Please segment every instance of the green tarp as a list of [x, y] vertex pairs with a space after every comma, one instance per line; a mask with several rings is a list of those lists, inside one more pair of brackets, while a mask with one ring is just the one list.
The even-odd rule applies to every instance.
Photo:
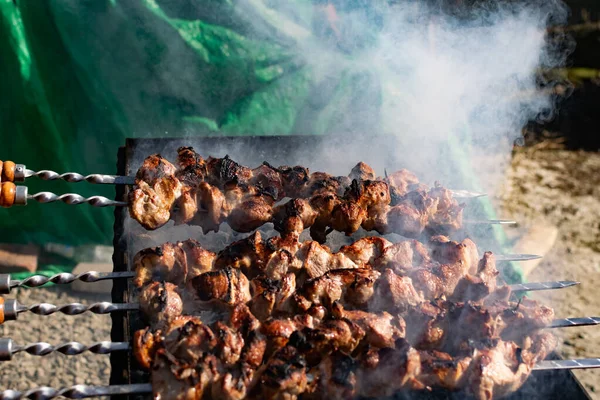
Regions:
[[[339, 65], [335, 75], [325, 74], [302, 53], [311, 44], [328, 41], [332, 35], [327, 19], [314, 20], [314, 1], [296, 0], [285, 2], [294, 12], [287, 12], [283, 2], [277, 10], [264, 6], [269, 2], [257, 0], [162, 1], [158, 0], [18, 0], [0, 0], [0, 128], [2, 132], [0, 159], [26, 164], [29, 168], [82, 173], [115, 173], [116, 149], [129, 137], [181, 136], [198, 132], [228, 135], [260, 134], [264, 135], [315, 134], [346, 131], [363, 132], [377, 130], [379, 102], [366, 105], [355, 101], [368, 92], [369, 98], [378, 99], [377, 79], [364, 70], [356, 70], [344, 61], [352, 58], [357, 47], [369, 46], [378, 28], [377, 1], [344, 2], [352, 7], [338, 7], [338, 12], [361, 12], [368, 25], [360, 39], [336, 45], [324, 63]], [[113, 209], [95, 209], [85, 206], [74, 207], [57, 203], [0, 210], [0, 242], [86, 244], [91, 243], [112, 244]], [[30, 193], [47, 190], [57, 193], [75, 192], [84, 196], [99, 195], [114, 197], [114, 187], [31, 180], [27, 181]]]

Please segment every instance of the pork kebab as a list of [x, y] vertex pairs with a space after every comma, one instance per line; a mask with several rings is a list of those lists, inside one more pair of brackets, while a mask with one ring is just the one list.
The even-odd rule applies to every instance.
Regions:
[[[276, 230], [285, 235], [298, 234], [310, 228], [313, 239], [323, 243], [328, 232], [336, 230], [350, 235], [360, 228], [381, 233], [397, 233], [407, 237], [418, 237], [425, 231], [441, 233], [458, 229], [462, 226], [462, 206], [453, 198], [450, 191], [436, 184], [435, 188], [428, 188], [419, 182], [415, 175], [405, 170], [398, 171], [384, 178], [377, 178], [372, 168], [361, 162], [354, 167], [348, 176], [335, 177], [321, 172], [309, 173], [308, 168], [283, 166], [276, 168], [267, 163], [253, 169], [242, 166], [228, 157], [204, 159], [191, 148], [185, 147], [178, 150], [178, 168], [159, 155], [150, 155], [136, 174], [136, 183], [129, 197], [129, 214], [148, 230], [157, 229], [173, 218], [177, 224], [192, 224], [201, 226], [204, 232], [218, 231], [220, 224], [226, 222], [237, 232], [250, 232], [267, 223], [273, 223]], [[290, 199], [282, 204], [275, 204], [286, 198]]]
[[227, 297], [231, 303], [241, 298], [250, 300], [250, 287], [261, 294], [257, 299], [256, 313], [270, 315], [270, 310], [287, 307], [292, 299], [295, 306], [305, 311], [314, 306], [327, 305], [344, 298], [357, 307], [370, 310], [380, 301], [385, 308], [392, 306], [396, 310], [402, 310], [429, 299], [436, 299], [444, 296], [454, 300], [479, 300], [496, 289], [498, 272], [493, 254], [488, 252], [480, 259], [475, 244], [468, 238], [459, 243], [444, 236], [432, 237], [428, 247], [414, 239], [393, 243], [379, 237], [362, 238], [334, 253], [326, 246], [313, 241], [302, 242], [275, 237], [264, 240], [258, 231], [248, 237], [233, 243], [217, 254], [206, 250], [194, 239], [176, 243], [169, 243], [140, 251], [134, 258], [136, 273], [132, 283], [139, 287], [154, 281], [165, 282], [197, 292], [202, 298]]
[[[303, 257], [302, 265], [287, 269], [284, 275], [267, 277], [260, 252], [277, 253], [276, 241], [267, 246], [259, 236], [253, 236], [218, 254], [211, 253], [189, 241], [141, 252], [136, 259], [139, 274], [134, 282], [142, 287], [140, 298], [142, 310], [151, 326], [136, 334], [135, 353], [142, 365], [151, 368], [155, 395], [170, 398], [326, 398], [346, 398], [387, 395], [399, 390], [435, 387], [466, 392], [478, 398], [486, 399], [516, 390], [525, 381], [533, 365], [555, 347], [556, 341], [553, 336], [540, 330], [552, 320], [552, 310], [527, 299], [510, 303], [507, 287], [495, 288], [496, 271], [491, 253], [486, 253], [480, 262], [472, 241], [452, 242], [443, 237], [433, 238], [429, 251], [415, 240], [392, 244], [380, 238], [365, 238], [329, 257], [346, 257], [359, 266], [308, 273], [310, 263]], [[407, 289], [411, 271], [434, 268], [446, 264], [446, 274], [436, 275], [445, 291], [437, 293], [420, 285]], [[481, 290], [464, 290], [454, 282], [460, 270], [467, 268], [462, 278], [488, 286], [487, 295]], [[326, 264], [332, 260], [321, 256], [321, 263]], [[232, 262], [235, 248], [238, 263]], [[495, 278], [483, 280], [484, 275]]]

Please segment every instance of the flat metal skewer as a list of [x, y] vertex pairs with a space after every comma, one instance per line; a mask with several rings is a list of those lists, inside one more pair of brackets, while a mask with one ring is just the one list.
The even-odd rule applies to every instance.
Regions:
[[115, 351], [125, 351], [131, 348], [129, 342], [113, 342], [107, 341], [97, 342], [87, 346], [81, 343], [75, 342], [70, 342], [61, 344], [54, 346], [48, 343], [43, 342], [39, 342], [22, 345], [15, 345], [11, 338], [0, 338], [0, 361], [10, 361], [14, 353], [25, 352], [32, 355], [39, 356], [45, 356], [52, 353], [57, 352], [70, 356], [78, 355], [86, 352], [90, 352], [96, 354], [108, 354]]
[[475, 198], [484, 197], [488, 195], [485, 193], [471, 191], [465, 190], [450, 190], [451, 193], [454, 198]]
[[463, 225], [516, 225], [517, 223], [516, 221], [512, 220], [497, 219], [494, 219], [490, 220], [463, 220]]
[[514, 292], [523, 291], [535, 291], [546, 290], [561, 289], [570, 287], [575, 286], [580, 284], [580, 282], [574, 281], [551, 281], [549, 282], [536, 282], [519, 284], [509, 285], [510, 289]]
[[19, 314], [25, 312], [31, 312], [38, 315], [47, 316], [59, 312], [63, 314], [72, 316], [82, 314], [86, 312], [90, 312], [96, 314], [105, 314], [113, 312], [139, 310], [139, 304], [135, 303], [118, 303], [102, 302], [94, 303], [90, 305], [86, 305], [78, 303], [72, 303], [60, 306], [47, 303], [41, 303], [28, 306], [22, 305], [15, 299], [4, 299], [4, 305], [0, 304], [0, 323], [9, 320], [16, 320]]
[[112, 279], [125, 279], [135, 277], [135, 272], [109, 272], [111, 273], [93, 271], [89, 271], [76, 275], [69, 273], [61, 273], [48, 277], [41, 275], [36, 275], [20, 280], [12, 280], [10, 274], [0, 274], [0, 294], [9, 294], [13, 288], [24, 287], [28, 287], [33, 288], [42, 286], [48, 283], [61, 284], [69, 284], [77, 280], [88, 283]]
[[589, 326], [596, 325], [600, 324], [600, 317], [578, 317], [574, 318], [555, 319], [549, 326], [549, 328], [577, 327], [582, 326]]
[[41, 387], [25, 391], [7, 390], [0, 392], [0, 400], [15, 400], [27, 398], [34, 400], [49, 400], [60, 396], [72, 399], [106, 396], [136, 394], [143, 394], [152, 393], [152, 386], [149, 382], [144, 384], [113, 385], [107, 386], [76, 385], [60, 389], [56, 389], [48, 387]]
[[505, 255], [499, 254], [501, 255], [494, 255], [496, 261], [528, 261], [533, 260], [540, 259], [543, 257], [539, 255], [529, 254], [511, 254]]
[[600, 358], [585, 358], [583, 359], [559, 360], [547, 360], [539, 362], [533, 367], [534, 371], [561, 370], [566, 369], [583, 369], [600, 368]]

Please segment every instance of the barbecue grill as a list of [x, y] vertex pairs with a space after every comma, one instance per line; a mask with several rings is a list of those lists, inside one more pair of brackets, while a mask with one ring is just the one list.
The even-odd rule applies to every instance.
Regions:
[[[371, 138], [368, 144], [372, 148], [377, 148], [377, 159], [364, 159], [364, 155], [352, 156], [357, 143], [351, 146], [345, 137], [294, 137], [254, 137], [213, 137], [170, 139], [128, 139], [125, 146], [118, 150], [117, 181], [108, 176], [83, 177], [77, 174], [65, 174], [61, 176], [47, 172], [38, 174], [43, 179], [64, 179], [74, 181], [86, 180], [93, 183], [117, 183], [115, 202], [98, 199], [91, 201], [92, 205], [114, 205], [126, 202], [129, 189], [127, 177], [133, 176], [145, 156], [154, 153], [173, 154], [179, 146], [192, 146], [204, 154], [228, 154], [241, 163], [252, 166], [267, 159], [274, 164], [308, 164], [312, 168], [317, 159], [322, 163], [314, 169], [330, 170], [345, 159], [349, 162], [361, 159], [381, 170], [396, 159], [390, 138]], [[82, 397], [95, 394], [134, 399], [148, 397], [149, 374], [141, 368], [128, 349], [134, 332], [146, 326], [134, 309], [137, 300], [131, 279], [113, 279], [112, 304], [100, 304], [87, 307], [75, 306], [53, 307], [26, 307], [10, 301], [4, 305], [5, 319], [15, 318], [21, 312], [30, 311], [42, 314], [49, 314], [57, 311], [72, 314], [88, 311], [105, 313], [111, 311], [112, 323], [111, 343], [90, 345], [73, 344], [55, 348], [40, 345], [17, 349], [9, 340], [0, 341], [0, 358], [9, 358], [14, 352], [23, 351], [42, 355], [54, 350], [73, 355], [86, 351], [101, 353], [110, 353], [111, 367], [110, 388], [81, 388], [69, 389], [60, 393], [69, 397]], [[132, 276], [133, 256], [142, 248], [157, 245], [165, 241], [164, 233], [150, 234], [132, 222], [125, 207], [115, 207], [113, 274], [108, 276], [91, 273], [76, 277], [65, 275], [50, 280], [57, 283], [67, 283], [75, 279], [91, 282], [107, 278], [126, 278]], [[544, 363], [528, 380], [519, 391], [511, 395], [509, 399], [554, 398], [588, 398], [586, 393], [563, 360], [556, 354], [551, 354], [547, 360], [556, 360], [557, 364]], [[446, 391], [435, 390], [431, 392], [398, 393], [394, 398], [429, 399], [452, 399], [460, 396]], [[480, 224], [469, 232], [478, 244], [496, 250], [498, 246], [490, 240], [490, 225]], [[0, 290], [7, 292], [16, 285], [39, 286], [49, 279], [34, 278], [27, 282], [11, 282], [9, 278], [0, 278]], [[518, 286], [520, 282], [512, 282], [515, 290], [529, 290], [566, 287], [573, 283], [566, 282], [537, 286]], [[572, 324], [598, 324], [597, 320], [590, 319], [585, 321], [569, 320], [556, 321], [558, 327]], [[31, 393], [42, 398], [54, 397], [58, 392], [45, 388]], [[16, 398], [24, 393], [0, 392], [0, 398]], [[21, 168], [17, 173], [17, 178], [34, 175]], [[591, 367], [592, 363], [569, 367]], [[80, 203], [75, 196], [65, 198]], [[474, 219], [481, 218], [476, 213], [468, 217]], [[48, 194], [36, 199], [51, 199]], [[127, 388], [120, 385], [135, 385]], [[21, 191], [20, 196], [28, 196]], [[520, 257], [507, 257], [516, 260]]]

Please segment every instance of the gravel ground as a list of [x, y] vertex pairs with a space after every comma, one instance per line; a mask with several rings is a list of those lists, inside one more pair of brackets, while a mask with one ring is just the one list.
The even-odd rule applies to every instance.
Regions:
[[[546, 143], [519, 151], [514, 156], [504, 186], [496, 200], [503, 211], [503, 217], [513, 218], [521, 222], [517, 232], [541, 218], [559, 227], [559, 237], [553, 248], [530, 276], [529, 280], [570, 279], [582, 281], [579, 287], [551, 292], [538, 292], [535, 296], [552, 303], [558, 317], [577, 316], [594, 316], [600, 314], [600, 298], [597, 294], [600, 286], [600, 187], [598, 183], [600, 175], [600, 153], [575, 152], [554, 148]], [[43, 385], [59, 387], [80, 383], [93, 384], [108, 384], [110, 368], [108, 356], [88, 354], [72, 357], [56, 354], [44, 357], [36, 357], [22, 353], [15, 356], [13, 361], [0, 364], [0, 390], [9, 388], [23, 390]], [[110, 340], [110, 317], [87, 313], [76, 317], [59, 314], [43, 317], [28, 313], [21, 315], [20, 319], [0, 326], [0, 337], [11, 337], [18, 344], [44, 341], [56, 344], [75, 340], [87, 344], [97, 341]], [[74, 293], [63, 286], [56, 286], [46, 289], [20, 290], [10, 295], [24, 304], [46, 302], [58, 305], [73, 302], [90, 303], [100, 301], [110, 301], [110, 294], [98, 295]], [[560, 351], [566, 357], [600, 357], [600, 329], [596, 327], [561, 329], [563, 341]], [[600, 370], [581, 371], [576, 374], [595, 399], [600, 399]]]
[[[42, 357], [34, 356], [24, 353], [19, 353], [13, 356], [13, 361], [0, 363], [0, 389], [26, 390], [41, 386], [48, 386], [56, 388], [78, 384], [108, 384], [110, 373], [109, 355], [97, 355], [87, 352], [77, 356], [68, 356], [58, 353]], [[9, 321], [0, 327], [0, 337], [10, 338], [18, 345], [41, 341], [55, 345], [71, 341], [76, 341], [88, 345], [97, 341], [110, 341], [111, 315], [99, 315], [87, 313], [77, 316], [69, 316], [59, 313], [48, 316], [39, 316], [32, 313], [22, 313], [17, 321]], [[44, 302], [59, 305], [75, 302], [86, 304], [103, 301], [110, 301], [110, 294], [94, 295], [70, 292], [67, 286], [55, 286], [44, 289], [23, 289], [11, 292], [10, 298], [17, 298], [21, 304], [30, 305]]]

